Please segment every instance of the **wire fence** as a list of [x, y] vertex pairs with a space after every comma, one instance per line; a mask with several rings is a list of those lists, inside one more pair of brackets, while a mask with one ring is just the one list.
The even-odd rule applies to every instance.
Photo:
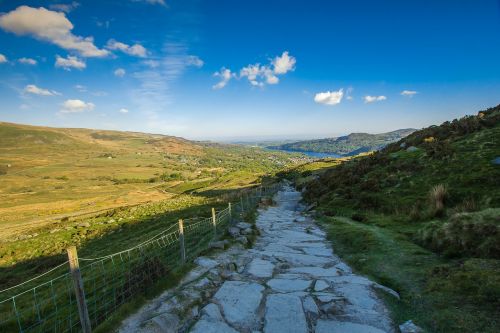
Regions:
[[[90, 332], [90, 327], [95, 328], [102, 323], [122, 305], [137, 295], [143, 294], [159, 280], [167, 277], [188, 262], [193, 260], [209, 248], [211, 242], [225, 234], [231, 221], [240, 219], [244, 213], [254, 209], [261, 198], [273, 195], [277, 190], [277, 184], [270, 186], [253, 188], [245, 192], [236, 200], [229, 201], [226, 209], [216, 212], [212, 210], [212, 217], [197, 217], [178, 221], [149, 239], [122, 251], [95, 258], [77, 258], [76, 263], [83, 297], [79, 297], [74, 264], [69, 260], [41, 274], [18, 285], [0, 291], [0, 332]], [[84, 313], [80, 308], [82, 304], [86, 307]], [[86, 329], [85, 322], [89, 324]]]

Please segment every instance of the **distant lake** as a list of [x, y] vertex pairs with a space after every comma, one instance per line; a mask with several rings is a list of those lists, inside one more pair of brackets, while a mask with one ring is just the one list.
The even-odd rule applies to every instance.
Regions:
[[338, 154], [332, 153], [324, 153], [308, 151], [301, 151], [289, 149], [283, 149], [265, 148], [269, 150], [282, 151], [292, 153], [301, 153], [310, 157], [317, 158], [340, 158], [344, 156]]

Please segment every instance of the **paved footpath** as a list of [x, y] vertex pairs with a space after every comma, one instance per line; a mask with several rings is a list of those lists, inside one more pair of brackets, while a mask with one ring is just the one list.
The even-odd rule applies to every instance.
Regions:
[[247, 242], [245, 236], [254, 232], [247, 223], [238, 223], [229, 230], [238, 242], [226, 251], [217, 251], [208, 257], [200, 257], [195, 260], [195, 267], [177, 287], [165, 291], [122, 322], [118, 333], [258, 333], [366, 333], [395, 332], [386, 308], [376, 295], [375, 288], [397, 295], [396, 293], [365, 278], [352, 273], [349, 267], [334, 255], [325, 235], [306, 214], [301, 213], [303, 206], [299, 204], [301, 197], [300, 193], [285, 185], [274, 198], [276, 205], [260, 209], [256, 223], [260, 234], [252, 249], [246, 249], [239, 241]]
[[252, 249], [243, 251], [238, 255], [243, 267], [226, 277], [220, 285], [202, 306], [200, 313], [196, 317], [190, 331], [196, 333], [233, 333], [237, 332], [292, 333], [314, 332], [319, 333], [368, 333], [395, 332], [394, 326], [389, 317], [387, 310], [375, 293], [375, 288], [391, 291], [365, 278], [352, 273], [350, 268], [334, 254], [324, 232], [317, 227], [310, 218], [301, 214], [300, 193], [285, 185], [275, 197], [276, 205], [259, 211], [257, 226], [261, 234]]

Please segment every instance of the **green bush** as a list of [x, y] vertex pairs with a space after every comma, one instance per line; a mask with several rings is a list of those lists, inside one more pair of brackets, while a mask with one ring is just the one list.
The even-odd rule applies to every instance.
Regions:
[[482, 211], [469, 213], [460, 213], [453, 215], [447, 222], [435, 221], [429, 223], [418, 232], [419, 241], [423, 243], [423, 245], [436, 251], [441, 252], [449, 256], [461, 256], [468, 255], [483, 258], [495, 258], [500, 259], [500, 209], [487, 209]]

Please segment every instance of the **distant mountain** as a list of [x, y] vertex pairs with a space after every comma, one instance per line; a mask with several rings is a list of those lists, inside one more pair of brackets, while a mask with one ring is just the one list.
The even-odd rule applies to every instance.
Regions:
[[279, 145], [269, 146], [268, 148], [273, 149], [302, 152], [311, 152], [337, 154], [339, 155], [348, 156], [356, 155], [360, 153], [378, 150], [393, 142], [395, 142], [403, 138], [416, 131], [416, 129], [401, 129], [389, 132], [377, 134], [359, 133], [352, 133], [348, 135], [335, 138], [328, 138], [322, 139], [301, 141]]

